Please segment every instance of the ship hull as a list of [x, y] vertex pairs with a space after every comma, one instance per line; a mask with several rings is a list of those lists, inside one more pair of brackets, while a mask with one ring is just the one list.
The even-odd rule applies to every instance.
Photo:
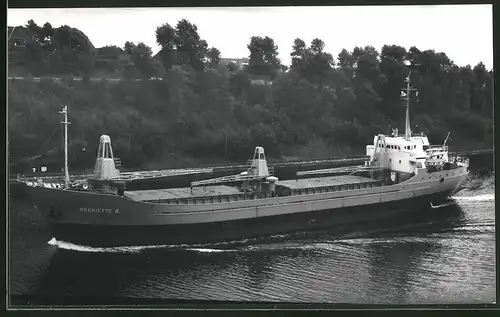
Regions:
[[38, 187], [26, 187], [32, 203], [42, 214], [51, 228], [56, 239], [82, 245], [101, 246], [200, 244], [267, 236], [301, 230], [312, 230], [329, 227], [333, 230], [339, 230], [355, 223], [369, 223], [381, 219], [387, 219], [387, 224], [410, 211], [427, 212], [431, 204], [437, 205], [442, 203], [457, 190], [468, 175], [466, 168], [437, 173], [420, 174], [404, 183], [382, 187], [261, 199], [220, 203], [198, 204], [159, 204], [140, 202], [118, 196], [68, 191]]
[[336, 209], [289, 214], [266, 217], [193, 224], [151, 225], [131, 225], [127, 226], [84, 224], [50, 223], [50, 227], [55, 238], [60, 241], [68, 241], [74, 244], [99, 247], [162, 245], [207, 244], [229, 241], [240, 241], [245, 239], [260, 238], [295, 232], [311, 231], [328, 228], [334, 234], [345, 234], [352, 230], [361, 230], [377, 224], [386, 219], [395, 227], [400, 221], [408, 221], [410, 215], [422, 216], [426, 213], [435, 212], [431, 207], [431, 203], [437, 205], [446, 201], [451, 191], [447, 191], [430, 195], [397, 201]]

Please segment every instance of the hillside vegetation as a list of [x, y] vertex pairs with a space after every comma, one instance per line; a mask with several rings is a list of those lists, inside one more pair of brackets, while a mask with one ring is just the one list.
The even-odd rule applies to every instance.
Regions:
[[[34, 35], [24, 53], [25, 63], [21, 66], [34, 76], [57, 76], [68, 78], [61, 81], [12, 80], [8, 87], [8, 125], [10, 160], [15, 161], [45, 153], [57, 153], [61, 146], [60, 110], [64, 104], [69, 106], [70, 163], [73, 169], [93, 167], [100, 134], [111, 135], [115, 154], [128, 167], [143, 168], [152, 162], [167, 165], [175, 158], [182, 161], [190, 158], [199, 163], [241, 161], [249, 159], [256, 144], [263, 146], [270, 157], [317, 158], [342, 154], [363, 154], [365, 145], [373, 142], [373, 134], [390, 132], [392, 127], [403, 131], [405, 109], [399, 95], [410, 66], [412, 70], [411, 79], [419, 94], [411, 97], [412, 131], [427, 133], [432, 143], [442, 143], [447, 134], [451, 131], [450, 147], [455, 148], [492, 148], [492, 72], [481, 63], [473, 67], [455, 65], [444, 53], [385, 44], [379, 53], [374, 47], [356, 47], [351, 51], [344, 49], [335, 58], [324, 50], [322, 39], [315, 39], [308, 45], [298, 37], [293, 43], [292, 64], [285, 67], [277, 57], [278, 48], [270, 37], [252, 37], [249, 42], [249, 66], [240, 70], [235, 64], [220, 65], [220, 52], [199, 37], [196, 25], [182, 19], [174, 28], [166, 23], [156, 30], [157, 43], [162, 47], [160, 53], [154, 59], [150, 48], [142, 43], [125, 43], [124, 48], [110, 47], [95, 49], [81, 31], [66, 26], [54, 29], [47, 23], [41, 28], [31, 20], [27, 26]], [[123, 80], [117, 83], [88, 81], [89, 77], [104, 70], [120, 74]], [[122, 54], [128, 54], [132, 66], [122, 67], [116, 60]], [[82, 75], [84, 81], [72, 81], [69, 75]], [[262, 84], [251, 84], [254, 79], [261, 79]], [[145, 80], [156, 76], [163, 80]]]

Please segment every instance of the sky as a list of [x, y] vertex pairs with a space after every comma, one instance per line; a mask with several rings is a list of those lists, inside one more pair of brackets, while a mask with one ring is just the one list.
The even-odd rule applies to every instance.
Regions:
[[461, 66], [469, 64], [473, 66], [480, 62], [484, 63], [487, 69], [493, 69], [493, 22], [491, 5], [418, 5], [413, 6], [333, 6], [329, 7], [309, 6], [225, 8], [208, 7], [204, 8], [114, 8], [56, 9], [8, 9], [7, 18], [9, 26], [25, 25], [30, 18], [40, 25], [49, 22], [55, 27], [66, 25], [77, 28], [84, 32], [96, 47], [115, 45], [122, 47], [126, 41], [143, 42], [152, 47], [154, 53], [160, 51], [155, 39], [155, 29], [166, 22], [174, 27], [180, 19], [184, 18], [197, 25], [200, 36], [208, 42], [209, 47], [217, 47], [224, 58], [242, 58], [250, 55], [247, 46], [252, 36], [268, 36], [274, 39], [279, 51], [279, 57], [284, 64], [289, 65], [291, 60], [290, 55], [294, 39], [298, 37], [309, 43], [315, 38], [321, 38], [325, 43], [325, 50], [336, 58], [339, 52], [344, 48], [350, 51], [357, 46], [373, 46], [380, 52], [383, 45], [399, 45], [409, 49], [412, 45], [421, 50], [432, 49], [438, 52], [443, 52], [457, 64]]

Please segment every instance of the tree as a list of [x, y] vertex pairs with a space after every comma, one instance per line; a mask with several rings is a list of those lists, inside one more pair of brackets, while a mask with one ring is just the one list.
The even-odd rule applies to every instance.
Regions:
[[126, 41], [124, 45], [124, 51], [129, 54], [132, 54], [134, 47], [135, 49], [135, 45], [134, 43], [130, 41]]
[[308, 64], [310, 68], [307, 73], [310, 81], [323, 88], [323, 86], [328, 80], [331, 75], [331, 71], [333, 70], [334, 63], [332, 55], [323, 51], [325, 44], [321, 39], [316, 38], [312, 40], [309, 50], [310, 52], [308, 57], [309, 61]]
[[164, 67], [166, 71], [170, 70], [175, 63], [177, 62], [174, 57], [174, 53], [176, 48], [174, 41], [176, 36], [176, 32], [174, 28], [172, 28], [167, 22], [156, 29], [156, 40], [157, 44], [161, 47], [160, 54], [162, 61]]
[[407, 53], [405, 48], [397, 45], [383, 45], [381, 52], [380, 61], [381, 85], [382, 85], [380, 94], [381, 98], [380, 111], [393, 120], [402, 119], [404, 114], [401, 110], [402, 106], [400, 99], [400, 92], [404, 85], [405, 78], [408, 74], [408, 70], [405, 64]]
[[195, 71], [200, 72], [204, 71], [205, 62], [207, 58], [208, 50], [208, 43], [199, 36], [197, 26], [185, 19], [181, 19], [177, 24], [175, 28], [166, 23], [158, 27], [156, 31], [156, 42], [161, 46], [160, 54], [165, 70], [171, 69], [173, 65], [190, 65]]
[[144, 78], [150, 78], [156, 75], [155, 67], [154, 69], [153, 65], [152, 56], [152, 51], [150, 47], [141, 42], [139, 42], [132, 50], [132, 59], [136, 68], [140, 71]]
[[380, 62], [378, 58], [379, 54], [372, 46], [367, 46], [363, 48], [356, 46], [350, 56], [343, 56], [348, 59], [342, 63], [345, 64], [351, 64], [355, 67], [351, 72], [350, 68], [348, 72], [352, 77], [351, 84], [346, 88], [353, 89], [356, 98], [356, 104], [353, 106], [359, 109], [355, 112], [359, 114], [357, 120], [362, 123], [365, 124], [374, 119], [380, 100], [379, 94], [381, 86]]
[[294, 39], [294, 43], [291, 54], [292, 60], [291, 66], [291, 70], [295, 71], [301, 76], [305, 76], [307, 71], [307, 57], [308, 53], [307, 51], [307, 47], [304, 41], [299, 38]]
[[491, 92], [491, 83], [490, 85], [492, 79], [486, 69], [485, 65], [481, 62], [475, 66], [472, 70], [474, 74], [475, 80], [471, 88], [471, 109], [479, 113], [487, 115], [491, 112], [492, 107], [488, 104], [489, 102], [489, 95]]
[[[110, 59], [115, 60], [122, 54], [125, 53], [123, 49], [117, 46], [113, 45], [106, 45], [106, 46], [99, 48], [96, 49], [96, 56], [102, 58]], [[128, 43], [130, 46], [130, 42], [125, 42]], [[131, 50], [130, 52], [127, 53], [131, 53]]]
[[197, 30], [197, 26], [184, 18], [177, 23], [174, 40], [173, 41], [179, 54], [181, 64], [189, 64], [194, 70], [199, 72], [203, 70], [204, 62], [208, 48], [207, 42], [201, 39]]
[[238, 66], [234, 61], [233, 63], [232, 61], [227, 64], [226, 65], [227, 70], [230, 72], [236, 72], [238, 70]]
[[[251, 86], [249, 77], [247, 73], [242, 71], [237, 71], [239, 72], [234, 71], [230, 76], [230, 90], [235, 97], [241, 100], [246, 100], [245, 96], [247, 95], [249, 91]], [[231, 65], [231, 63], [227, 65]]]
[[281, 64], [278, 58], [278, 47], [270, 37], [257, 37], [255, 36], [251, 38], [250, 42], [247, 46], [250, 52], [249, 63], [249, 71], [252, 75], [265, 77], [267, 79], [271, 79], [275, 77], [277, 70], [281, 69]]
[[216, 68], [219, 64], [221, 57], [220, 58], [221, 54], [220, 52], [217, 48], [213, 47], [208, 50], [207, 55], [208, 59], [208, 63], [211, 68]]
[[29, 59], [34, 59], [34, 64], [39, 63], [43, 65], [39, 71], [45, 72], [49, 68], [59, 74], [66, 74], [70, 73], [79, 74], [87, 74], [92, 71], [93, 61], [94, 47], [86, 35], [78, 29], [64, 25], [54, 29], [50, 23], [45, 23], [43, 27], [38, 26], [33, 20], [29, 20], [26, 27], [33, 34], [33, 38], [28, 42], [28, 54], [26, 57], [29, 64], [33, 62]]

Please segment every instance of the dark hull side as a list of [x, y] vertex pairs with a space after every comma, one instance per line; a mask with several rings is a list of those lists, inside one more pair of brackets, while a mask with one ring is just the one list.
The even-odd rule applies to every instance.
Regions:
[[247, 238], [264, 237], [298, 231], [307, 231], [325, 228], [331, 228], [333, 233], [343, 234], [351, 230], [362, 230], [366, 226], [372, 225], [377, 221], [383, 221], [384, 225], [389, 227], [399, 221], [411, 222], [412, 214], [419, 217], [431, 212], [436, 213], [440, 210], [431, 208], [430, 203], [437, 205], [446, 201], [451, 192], [447, 191], [417, 198], [363, 206], [351, 207], [326, 211], [308, 212], [268, 217], [200, 224], [144, 226], [115, 226], [93, 225], [63, 224], [50, 224], [54, 236], [57, 240], [69, 242], [80, 245], [100, 247], [195, 244], [207, 244], [228, 241], [242, 240]]

